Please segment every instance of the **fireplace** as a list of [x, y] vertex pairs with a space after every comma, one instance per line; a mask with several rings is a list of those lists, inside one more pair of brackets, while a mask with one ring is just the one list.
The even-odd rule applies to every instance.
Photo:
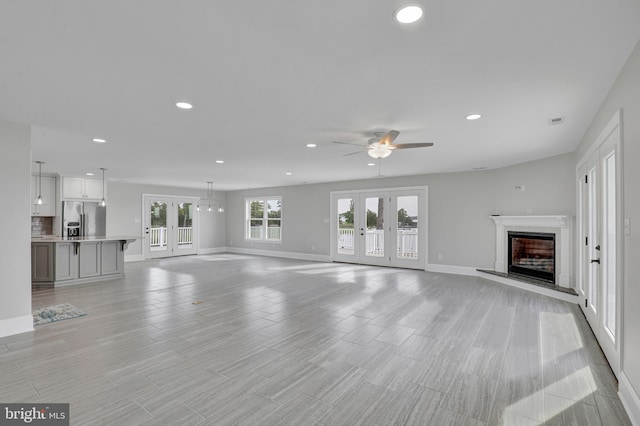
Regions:
[[518, 275], [539, 279], [551, 283], [555, 283], [555, 234], [551, 233], [527, 232], [520, 232], [508, 231], [508, 273]]

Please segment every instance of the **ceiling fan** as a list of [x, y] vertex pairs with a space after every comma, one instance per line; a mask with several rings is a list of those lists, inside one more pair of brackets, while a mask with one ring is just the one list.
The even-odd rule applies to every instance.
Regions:
[[[336, 141], [333, 143], [340, 144], [353, 145], [363, 147], [367, 150], [368, 155], [374, 158], [387, 158], [395, 149], [401, 149], [420, 148], [433, 146], [433, 143], [420, 143], [394, 144], [393, 141], [399, 136], [400, 132], [396, 130], [391, 130], [386, 133], [382, 132], [375, 132], [375, 137], [370, 139], [369, 140], [367, 145]], [[346, 154], [346, 156], [353, 155], [360, 153], [361, 151]]]

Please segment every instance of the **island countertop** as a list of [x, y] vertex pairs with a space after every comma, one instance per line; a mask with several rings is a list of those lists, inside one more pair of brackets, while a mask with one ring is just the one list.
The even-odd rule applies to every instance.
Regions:
[[131, 242], [136, 240], [141, 239], [141, 237], [128, 235], [128, 236], [117, 235], [113, 236], [96, 236], [74, 237], [65, 237], [50, 235], [44, 235], [42, 236], [31, 236], [32, 242], [49, 242], [53, 243], [60, 242], [89, 242], [112, 241], [126, 241]]

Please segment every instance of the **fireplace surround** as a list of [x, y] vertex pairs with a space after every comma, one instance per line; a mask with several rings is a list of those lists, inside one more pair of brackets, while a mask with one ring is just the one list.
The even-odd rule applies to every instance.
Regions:
[[[573, 289], [575, 287], [572, 271], [572, 237], [573, 221], [572, 217], [563, 215], [527, 216], [500, 216], [496, 215], [491, 217], [496, 227], [496, 256], [494, 266], [494, 271], [506, 274], [513, 273], [509, 271], [510, 252], [509, 247], [509, 232], [519, 234], [542, 234], [553, 235], [554, 243], [554, 250], [553, 261], [554, 271], [553, 276], [537, 277], [548, 282], [553, 286], [559, 286]], [[549, 265], [549, 259], [545, 262], [539, 262]]]

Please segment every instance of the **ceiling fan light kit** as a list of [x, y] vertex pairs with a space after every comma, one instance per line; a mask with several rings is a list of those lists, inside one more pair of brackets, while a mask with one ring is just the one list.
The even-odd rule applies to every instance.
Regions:
[[[354, 145], [366, 148], [367, 152], [370, 157], [378, 159], [389, 157], [394, 150], [401, 149], [421, 148], [433, 146], [433, 143], [418, 143], [398, 144], [394, 144], [395, 139], [399, 136], [400, 132], [396, 130], [391, 130], [385, 133], [381, 132], [375, 132], [375, 138], [369, 139], [368, 144], [364, 145], [346, 142], [334, 141], [337, 144]], [[353, 152], [344, 156], [351, 156], [360, 152]]]
[[392, 148], [384, 144], [376, 143], [368, 146], [368, 155], [375, 159], [381, 158], [385, 158], [392, 154]]

